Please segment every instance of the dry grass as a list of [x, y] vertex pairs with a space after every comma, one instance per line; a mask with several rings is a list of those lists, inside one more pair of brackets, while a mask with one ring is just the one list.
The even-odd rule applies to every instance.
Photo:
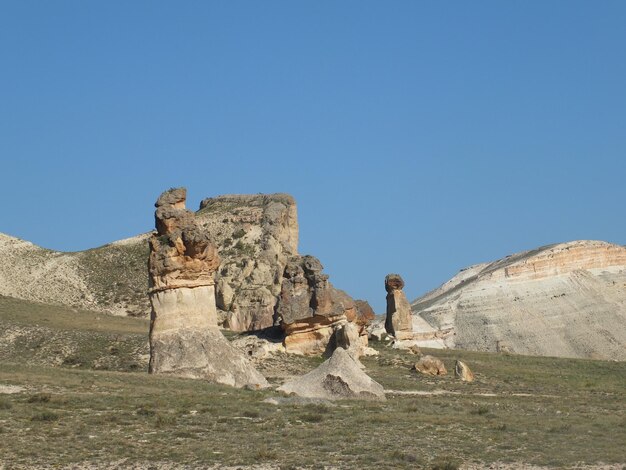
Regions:
[[[0, 396], [0, 461], [7, 465], [67, 465], [88, 461], [100, 466], [114, 461], [160, 463], [167, 462], [188, 466], [272, 464], [284, 468], [317, 468], [326, 463], [342, 468], [457, 468], [461, 463], [484, 462], [514, 462], [565, 468], [580, 463], [626, 463], [626, 363], [498, 355], [455, 351], [427, 351], [440, 357], [450, 371], [456, 357], [467, 362], [478, 377], [473, 384], [460, 383], [451, 376], [427, 378], [408, 369], [416, 357], [380, 346], [381, 357], [363, 359], [369, 374], [392, 392], [386, 402], [309, 403], [299, 400], [283, 400], [276, 406], [263, 401], [278, 394], [272, 391], [255, 392], [139, 372], [100, 371], [65, 366], [54, 368], [30, 363], [15, 356], [0, 361], [0, 384], [23, 386], [23, 392]], [[318, 359], [293, 358], [303, 373], [319, 363]], [[82, 335], [87, 330], [74, 330], [76, 341], [93, 341], [94, 337]], [[103, 328], [91, 334], [109, 335]], [[112, 328], [119, 328], [118, 319], [112, 319]]]

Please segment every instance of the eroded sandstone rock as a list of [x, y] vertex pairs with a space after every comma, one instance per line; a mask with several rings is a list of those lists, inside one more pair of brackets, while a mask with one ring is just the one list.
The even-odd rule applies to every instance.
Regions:
[[329, 359], [307, 374], [287, 382], [277, 389], [287, 394], [293, 394], [303, 397], [333, 400], [346, 399], [386, 400], [383, 387], [372, 379], [361, 369], [361, 365], [343, 348], [337, 348]]
[[390, 274], [385, 277], [385, 288], [387, 292], [387, 302], [385, 328], [388, 333], [395, 336], [399, 339], [409, 339], [413, 330], [411, 312], [411, 307], [403, 291], [404, 282], [400, 275], [396, 274]]
[[455, 361], [455, 377], [467, 382], [474, 382], [474, 375], [467, 364], [459, 360]]
[[214, 284], [214, 276], [219, 263], [217, 251], [208, 234], [197, 226], [193, 213], [185, 209], [186, 192], [184, 188], [168, 190], [160, 196], [156, 203], [155, 220], [157, 231], [150, 240], [149, 276], [152, 311], [150, 329], [150, 355], [149, 372], [154, 373], [164, 373], [193, 378], [200, 378], [237, 387], [249, 386], [255, 388], [267, 387], [268, 383], [262, 375], [257, 372], [242, 354], [231, 346], [218, 329]]
[[239, 332], [261, 330], [274, 325], [275, 306], [280, 293], [284, 269], [289, 258], [297, 254], [298, 230], [296, 203], [290, 195], [283, 194], [228, 195], [204, 199], [196, 216], [197, 222], [210, 236], [218, 248], [221, 260], [216, 276], [216, 298], [219, 316], [224, 327]]
[[295, 256], [290, 259], [285, 267], [281, 290], [276, 311], [278, 319], [285, 332], [285, 346], [288, 352], [295, 352], [305, 354], [320, 354], [334, 348], [334, 334], [336, 329], [347, 322], [348, 317], [356, 318], [357, 314], [354, 302], [346, 293], [333, 287], [329, 281], [327, 275], [322, 273], [323, 267], [317, 258], [310, 256]]
[[446, 375], [447, 371], [443, 362], [439, 359], [433, 356], [429, 355], [422, 356], [414, 365], [413, 369], [423, 374], [428, 375], [437, 376]]

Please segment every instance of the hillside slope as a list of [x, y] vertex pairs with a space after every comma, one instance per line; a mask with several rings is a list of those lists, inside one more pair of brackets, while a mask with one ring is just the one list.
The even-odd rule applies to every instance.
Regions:
[[149, 313], [149, 304], [147, 296], [147, 260], [148, 254], [147, 235], [142, 235], [86, 251], [67, 253], [45, 249], [26, 241], [0, 233], [0, 295], [56, 305], [62, 305], [121, 315], [143, 316]]
[[447, 347], [486, 351], [507, 350], [519, 354], [626, 360], [626, 247], [599, 241], [576, 241], [552, 245], [512, 255], [494, 262], [469, 267], [438, 288], [415, 300], [412, 304], [413, 313], [444, 334], [444, 342]]

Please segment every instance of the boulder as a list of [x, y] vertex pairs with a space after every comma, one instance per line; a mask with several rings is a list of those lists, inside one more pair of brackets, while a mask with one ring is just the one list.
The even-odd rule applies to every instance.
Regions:
[[385, 400], [384, 390], [382, 386], [369, 377], [361, 368], [360, 364], [343, 348], [336, 348], [331, 357], [306, 375], [290, 380], [277, 389], [287, 394], [293, 394], [302, 397], [332, 400], [347, 399]]
[[414, 364], [413, 369], [421, 373], [426, 375], [439, 376], [446, 375], [447, 371], [443, 362], [439, 359], [429, 355], [426, 355], [422, 357]]
[[259, 337], [253, 334], [249, 334], [232, 340], [231, 343], [235, 348], [244, 353], [244, 355], [254, 361], [254, 362], [261, 361], [273, 355], [284, 353], [285, 349], [281, 341], [270, 340], [270, 339]]
[[285, 268], [283, 276], [282, 286], [276, 309], [277, 318], [285, 332], [285, 347], [288, 352], [304, 354], [319, 354], [332, 351], [335, 347], [334, 336], [335, 330], [347, 322], [348, 317], [356, 318], [356, 308], [353, 300], [344, 292], [333, 287], [329, 281], [327, 275], [322, 273], [323, 267], [317, 258], [310, 256], [295, 256], [290, 259]]
[[468, 366], [463, 362], [458, 359], [455, 363], [455, 377], [467, 382], [474, 382], [474, 375]]
[[356, 316], [355, 320], [348, 318], [349, 321], [355, 321], [356, 324], [364, 328], [366, 328], [375, 320], [376, 316], [372, 308], [368, 302], [364, 300], [358, 300], [358, 299], [354, 301], [356, 309]]
[[353, 357], [358, 359], [365, 354], [372, 355], [372, 351], [376, 351], [368, 347], [367, 336], [361, 335], [359, 326], [356, 323], [348, 322], [336, 329], [335, 336], [335, 343], [336, 347], [340, 347], [346, 349]]
[[156, 202], [155, 223], [157, 230], [150, 239], [149, 276], [149, 295], [152, 308], [150, 328], [150, 351], [149, 372], [204, 379], [213, 382], [239, 387], [263, 388], [269, 386], [265, 379], [238, 350], [232, 347], [218, 329], [215, 295], [214, 276], [220, 261], [216, 249], [207, 233], [198, 227], [193, 213], [185, 209], [186, 190], [182, 188], [165, 191]]
[[388, 274], [385, 278], [385, 288], [387, 292], [386, 303], [387, 301], [385, 328], [388, 333], [395, 336], [402, 336], [407, 339], [413, 331], [411, 311], [411, 307], [403, 290], [404, 282], [400, 275], [396, 274]]

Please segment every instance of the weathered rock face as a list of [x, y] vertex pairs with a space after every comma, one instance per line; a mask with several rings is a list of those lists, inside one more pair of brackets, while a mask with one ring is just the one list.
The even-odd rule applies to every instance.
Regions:
[[385, 279], [385, 288], [387, 292], [387, 303], [385, 327], [387, 332], [392, 335], [400, 337], [399, 333], [404, 332], [410, 333], [413, 331], [412, 324], [411, 307], [403, 291], [404, 282], [399, 274], [388, 274]]
[[329, 347], [333, 349], [333, 336], [336, 329], [347, 322], [347, 317], [356, 318], [357, 314], [354, 302], [345, 292], [335, 289], [328, 280], [328, 276], [322, 273], [323, 267], [317, 258], [310, 256], [297, 256], [291, 258], [285, 268], [281, 291], [276, 310], [277, 317], [286, 333], [285, 346], [288, 352], [296, 352], [304, 354], [317, 354], [325, 352]]
[[343, 348], [337, 348], [329, 359], [312, 371], [305, 375], [284, 383], [278, 390], [288, 394], [293, 394], [304, 397], [333, 400], [346, 399], [385, 400], [384, 390], [382, 386], [369, 377], [361, 368], [360, 364]]
[[367, 338], [367, 334], [362, 335], [359, 326], [353, 322], [347, 322], [335, 330], [335, 343], [336, 347], [340, 347], [347, 350], [355, 359], [365, 355], [368, 344]]
[[497, 350], [520, 354], [626, 360], [626, 247], [597, 241], [577, 241], [543, 247], [512, 255], [497, 261], [467, 268], [445, 284], [413, 302], [414, 320], [428, 324], [449, 348], [490, 351]]
[[216, 278], [216, 297], [220, 324], [234, 331], [252, 331], [273, 326], [275, 306], [281, 290], [283, 273], [288, 260], [292, 255], [297, 255], [298, 229], [296, 204], [292, 197], [286, 194], [265, 195], [228, 195], [203, 200], [196, 215], [197, 223], [217, 245], [221, 259]]
[[184, 208], [186, 192], [182, 187], [164, 192], [156, 202], [155, 223], [157, 231], [150, 240], [149, 276], [150, 298], [152, 309], [150, 332], [150, 355], [149, 372], [154, 373], [166, 373], [193, 378], [200, 378], [237, 387], [248, 386], [259, 388], [268, 386], [264, 377], [255, 370], [243, 355], [232, 347], [218, 329], [214, 284], [214, 276], [219, 263], [217, 251], [206, 232], [199, 229], [195, 222], [194, 214]]
[[468, 365], [458, 359], [455, 363], [455, 377], [460, 379], [466, 382], [474, 382], [474, 375]]
[[413, 368], [417, 371], [423, 374], [437, 376], [446, 375], [447, 371], [443, 362], [439, 359], [429, 355], [425, 355], [420, 358], [415, 364]]

